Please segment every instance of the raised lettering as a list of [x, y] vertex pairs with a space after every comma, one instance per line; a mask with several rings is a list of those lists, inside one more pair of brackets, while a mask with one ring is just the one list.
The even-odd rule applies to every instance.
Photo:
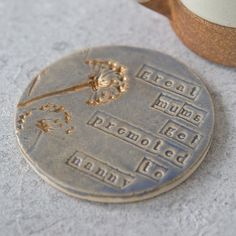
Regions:
[[115, 126], [116, 125], [110, 122], [105, 126], [105, 128], [110, 129], [110, 128]]
[[149, 145], [150, 144], [150, 140], [146, 139], [142, 139], [141, 142], [142, 145], [145, 146]]
[[196, 99], [199, 93], [200, 89], [201, 88], [180, 78], [175, 75], [173, 75], [158, 69], [151, 66], [145, 65], [144, 64], [139, 72], [138, 71], [137, 78], [138, 78], [154, 86], [160, 87], [167, 90], [192, 100]]
[[88, 163], [85, 163], [84, 168], [88, 170], [91, 170], [93, 166], [94, 165], [90, 162], [86, 162]]
[[129, 131], [126, 137], [134, 141], [137, 141], [140, 136], [137, 134], [131, 131]]
[[136, 172], [144, 176], [154, 180], [157, 181], [158, 181], [165, 176], [168, 170], [168, 168], [162, 165], [155, 161], [149, 159], [145, 157], [140, 163], [138, 168], [137, 168]]
[[100, 117], [96, 116], [95, 119], [91, 120], [90, 120], [88, 124], [95, 127], [98, 125], [102, 124], [104, 120]]
[[181, 140], [184, 140], [186, 138], [186, 134], [184, 133], [180, 133], [176, 136]]
[[125, 173], [112, 166], [86, 154], [82, 152], [77, 151], [76, 153], [67, 160], [66, 164], [72, 167], [77, 169], [88, 176], [103, 183], [104, 184], [108, 184], [113, 187], [120, 189], [127, 187], [130, 184], [134, 182], [135, 178], [135, 177], [130, 174]]
[[182, 109], [180, 113], [182, 113], [180, 114], [188, 118], [191, 117], [192, 113], [192, 112], [183, 108]]

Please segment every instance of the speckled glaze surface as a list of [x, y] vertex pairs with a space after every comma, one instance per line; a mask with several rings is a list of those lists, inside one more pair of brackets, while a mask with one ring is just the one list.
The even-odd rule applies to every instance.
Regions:
[[[202, 81], [186, 67], [174, 59], [161, 53], [145, 49], [120, 46], [111, 46], [87, 49], [64, 58], [48, 67], [36, 76], [25, 91], [18, 104], [16, 119], [16, 132], [19, 144], [27, 160], [33, 168], [45, 180], [68, 194], [84, 199], [102, 202], [129, 202], [147, 199], [169, 190], [184, 181], [200, 164], [204, 158], [210, 146], [214, 125], [214, 108], [209, 94]], [[90, 83], [84, 83], [88, 79]]]

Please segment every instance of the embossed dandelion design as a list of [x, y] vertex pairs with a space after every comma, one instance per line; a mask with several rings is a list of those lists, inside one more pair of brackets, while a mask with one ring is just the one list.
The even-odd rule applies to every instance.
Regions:
[[[128, 80], [126, 74], [127, 70], [125, 66], [123, 66], [116, 62], [96, 59], [84, 61], [90, 67], [90, 72], [86, 81], [77, 85], [61, 90], [54, 91], [37, 96], [24, 101], [18, 104], [18, 108], [24, 108], [37, 102], [37, 101], [60, 95], [65, 95], [78, 92], [86, 88], [91, 88], [91, 94], [86, 103], [90, 106], [95, 106], [109, 103], [117, 99], [128, 90]], [[35, 106], [20, 114], [17, 120], [17, 130], [20, 131], [24, 129], [25, 124], [28, 119], [32, 119], [32, 115], [37, 116], [37, 120], [35, 124], [36, 128], [42, 133], [46, 134], [58, 130], [63, 130], [67, 134], [71, 134], [75, 129], [71, 123], [72, 117], [71, 113], [65, 110], [64, 106], [50, 103], [46, 103], [43, 105]]]
[[[72, 114], [69, 112], [65, 110], [64, 106], [60, 105], [47, 103], [37, 108], [33, 108], [28, 111], [24, 112], [21, 114], [19, 116], [16, 123], [16, 127], [18, 131], [23, 130], [25, 126], [26, 121], [34, 116], [37, 117], [37, 118], [34, 125], [41, 133], [48, 133], [59, 129], [68, 134], [72, 133], [74, 130], [74, 128], [72, 124]], [[44, 117], [47, 116], [47, 118]]]
[[86, 104], [94, 106], [104, 104], [112, 101], [117, 99], [128, 90], [128, 80], [126, 75], [127, 71], [126, 67], [116, 62], [96, 59], [93, 60], [88, 60], [85, 62], [90, 68], [90, 73], [87, 80], [83, 83], [61, 90], [53, 91], [30, 99], [19, 103], [17, 108], [22, 108], [32, 104], [40, 100], [55, 96], [68, 94], [78, 92], [86, 88], [92, 88], [92, 94], [88, 100]]
[[115, 62], [110, 61], [94, 60], [89, 60], [85, 62], [90, 66], [91, 70], [91, 74], [90, 74], [89, 78], [93, 92], [90, 98], [87, 102], [90, 105], [95, 105], [104, 104], [116, 99], [120, 97], [124, 93], [128, 90], [128, 83], [126, 75], [126, 67], [122, 66]]

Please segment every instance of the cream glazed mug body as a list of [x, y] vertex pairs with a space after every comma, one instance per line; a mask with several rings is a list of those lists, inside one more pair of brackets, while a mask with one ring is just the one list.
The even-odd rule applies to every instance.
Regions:
[[215, 62], [229, 66], [236, 67], [236, 0], [140, 0], [139, 2], [145, 6], [168, 17], [175, 32], [184, 43], [187, 46], [195, 52], [203, 57]]

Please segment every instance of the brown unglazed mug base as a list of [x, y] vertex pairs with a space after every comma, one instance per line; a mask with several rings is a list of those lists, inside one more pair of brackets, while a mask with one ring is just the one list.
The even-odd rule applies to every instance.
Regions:
[[143, 4], [143, 5], [167, 16], [170, 20], [172, 26], [177, 35], [182, 40], [184, 44], [196, 53], [205, 58], [214, 62], [225, 65], [229, 66], [236, 67], [236, 28], [228, 27], [212, 23], [196, 15], [183, 5], [180, 0], [152, 0]]

